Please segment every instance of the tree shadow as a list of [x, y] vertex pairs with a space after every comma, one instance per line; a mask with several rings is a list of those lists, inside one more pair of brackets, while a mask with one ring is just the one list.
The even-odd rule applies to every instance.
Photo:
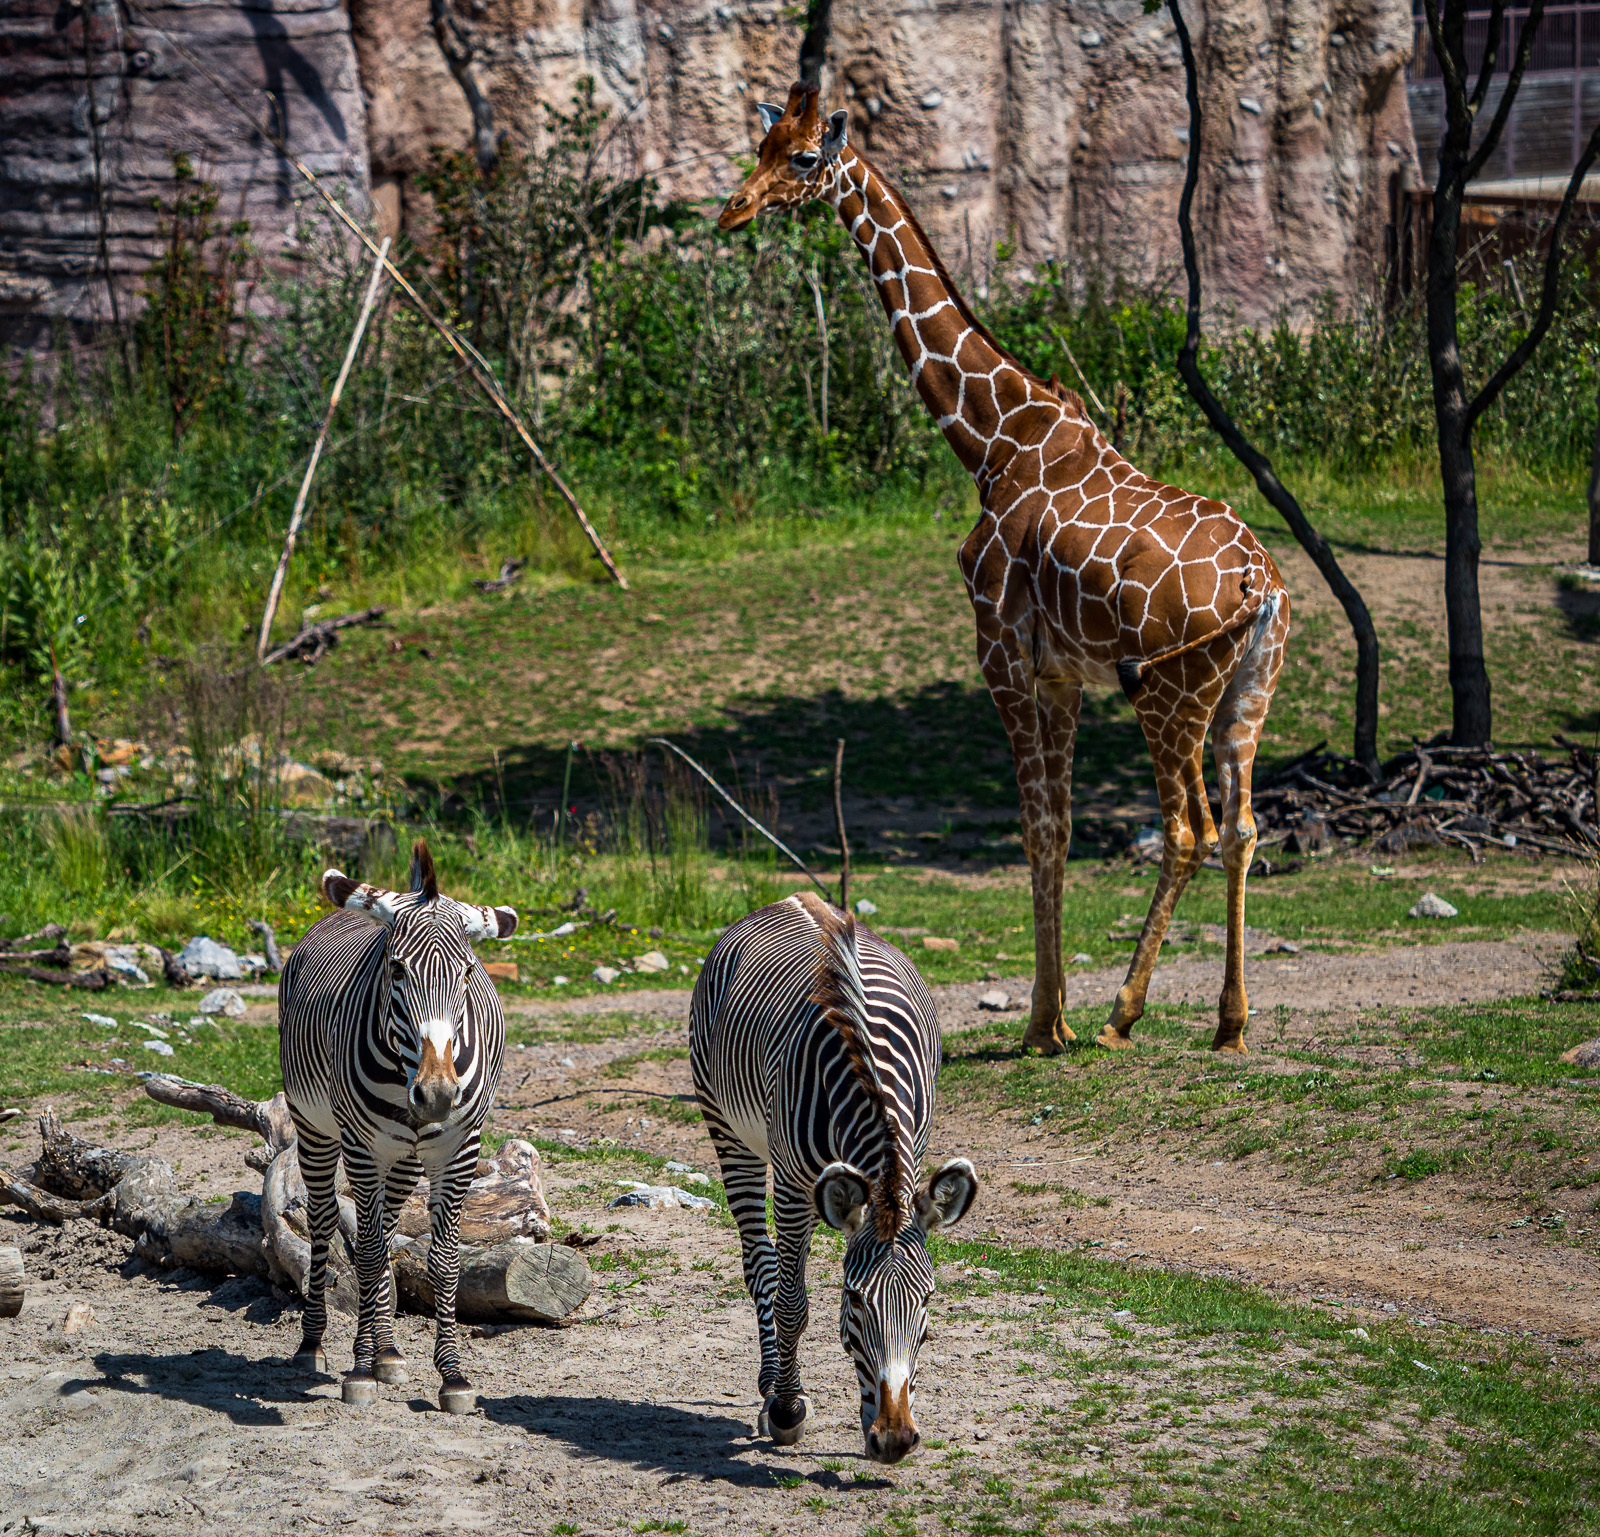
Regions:
[[1569, 636], [1580, 641], [1600, 641], [1600, 586], [1570, 587], [1558, 584], [1556, 594], [1556, 605], [1566, 623]]
[[102, 1378], [67, 1384], [63, 1392], [82, 1387], [181, 1401], [225, 1415], [236, 1424], [253, 1426], [284, 1425], [283, 1413], [273, 1405], [305, 1403], [305, 1393], [296, 1385], [299, 1374], [273, 1360], [252, 1360], [215, 1346], [180, 1354], [100, 1352], [93, 1358]]
[[490, 1421], [527, 1430], [560, 1441], [586, 1455], [628, 1464], [640, 1472], [668, 1472], [668, 1483], [697, 1479], [754, 1488], [774, 1488], [799, 1478], [828, 1490], [888, 1487], [886, 1479], [859, 1481], [822, 1468], [804, 1471], [807, 1454], [801, 1447], [782, 1463], [743, 1460], [747, 1453], [767, 1450], [765, 1443], [751, 1441], [748, 1422], [722, 1414], [723, 1405], [658, 1404], [611, 1398], [519, 1395], [498, 1398], [480, 1397], [480, 1405]]

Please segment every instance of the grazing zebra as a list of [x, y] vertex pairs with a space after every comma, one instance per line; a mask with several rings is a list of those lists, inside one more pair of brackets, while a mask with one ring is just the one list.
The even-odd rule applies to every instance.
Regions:
[[[941, 1045], [933, 1002], [918, 973], [899, 951], [808, 892], [751, 913], [726, 931], [708, 957], [693, 993], [690, 1028], [692, 1073], [741, 1238], [745, 1281], [757, 1311], [761, 1348], [759, 1388], [765, 1399], [758, 1430], [783, 1446], [798, 1442], [811, 1406], [801, 1386], [797, 1349], [809, 1318], [804, 1270], [817, 1217], [846, 1234], [840, 1333], [859, 1375], [865, 1455], [880, 1463], [896, 1463], [921, 1442], [911, 1410], [934, 1278], [925, 1235], [964, 1216], [978, 1189], [973, 1165], [961, 1157], [943, 1164], [919, 1192], [916, 1169], [928, 1146]], [[774, 1245], [766, 1225], [767, 1164], [773, 1168]]]
[[294, 950], [280, 978], [280, 1062], [309, 1200], [312, 1259], [297, 1366], [325, 1372], [326, 1280], [329, 1245], [338, 1224], [334, 1179], [342, 1155], [356, 1204], [359, 1311], [353, 1370], [343, 1381], [343, 1401], [354, 1406], [375, 1403], [378, 1383], [406, 1382], [405, 1359], [395, 1346], [388, 1242], [399, 1210], [425, 1172], [430, 1184], [429, 1276], [438, 1314], [434, 1363], [442, 1378], [440, 1408], [461, 1414], [473, 1407], [472, 1387], [462, 1371], [455, 1317], [461, 1208], [479, 1155], [480, 1129], [491, 1105], [502, 1067], [505, 1026], [499, 998], [471, 948], [472, 941], [508, 937], [518, 924], [515, 911], [462, 904], [440, 894], [431, 855], [421, 839], [414, 845], [409, 893], [382, 890], [330, 869], [321, 886], [336, 910], [314, 925]]

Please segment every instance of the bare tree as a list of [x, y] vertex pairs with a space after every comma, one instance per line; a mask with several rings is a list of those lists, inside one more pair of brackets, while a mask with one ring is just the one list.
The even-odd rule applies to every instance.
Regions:
[[806, 84], [821, 85], [821, 69], [825, 60], [830, 30], [832, 0], [808, 0], [806, 24], [799, 55], [799, 78]]
[[[1202, 118], [1195, 53], [1177, 0], [1166, 0], [1182, 49], [1189, 114], [1189, 139], [1186, 175], [1179, 208], [1179, 225], [1188, 292], [1186, 336], [1176, 363], [1189, 393], [1235, 458], [1251, 473], [1261, 494], [1286, 522], [1342, 606], [1352, 630], [1357, 648], [1356, 691], [1353, 755], [1374, 779], [1378, 778], [1377, 733], [1380, 656], [1375, 627], [1362, 596], [1342, 570], [1328, 542], [1309, 522], [1295, 497], [1281, 484], [1269, 460], [1246, 439], [1229, 413], [1212, 392], [1199, 369], [1198, 350], [1201, 337], [1201, 284], [1192, 219], [1201, 150]], [[1146, 0], [1146, 11], [1156, 8]]]
[[1597, 411], [1596, 426], [1591, 459], [1591, 472], [1587, 495], [1588, 526], [1587, 561], [1590, 566], [1600, 567], [1600, 392], [1597, 392]]
[[1475, 82], [1471, 82], [1466, 43], [1467, 0], [1423, 0], [1430, 38], [1441, 69], [1445, 114], [1433, 197], [1426, 284], [1427, 331], [1446, 523], [1446, 601], [1453, 744], [1487, 745], [1492, 725], [1490, 684], [1484, 657], [1478, 574], [1481, 549], [1472, 434], [1476, 422], [1527, 362], [1553, 321], [1558, 292], [1562, 249], [1579, 190], [1600, 149], [1600, 125], [1593, 131], [1572, 173], [1550, 236], [1538, 314], [1526, 334], [1476, 394], [1469, 397], [1460, 351], [1458, 325], [1459, 241], [1464, 193], [1499, 144], [1524, 75], [1545, 8], [1545, 0], [1532, 0], [1495, 110], [1474, 148], [1473, 139], [1496, 67], [1505, 26], [1505, 0], [1492, 0], [1484, 49]]
[[474, 151], [481, 171], [488, 176], [495, 168], [499, 155], [499, 141], [494, 128], [492, 107], [478, 85], [472, 64], [472, 42], [470, 32], [455, 14], [450, 0], [430, 0], [430, 16], [435, 37], [449, 69], [465, 97], [472, 118]]

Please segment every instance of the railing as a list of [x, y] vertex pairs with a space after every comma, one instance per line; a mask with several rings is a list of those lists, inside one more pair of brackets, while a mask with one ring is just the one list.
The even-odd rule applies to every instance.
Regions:
[[[1600, 71], [1600, 2], [1547, 6], [1532, 48], [1527, 73], [1534, 74], [1572, 71], [1579, 73]], [[1439, 79], [1442, 73], [1432, 45], [1426, 18], [1421, 12], [1420, 0], [1413, 0], [1414, 48], [1407, 78], [1414, 82]], [[1501, 20], [1501, 35], [1494, 75], [1502, 78], [1509, 70], [1528, 12], [1526, 8], [1507, 8]], [[1475, 80], [1489, 37], [1490, 12], [1469, 12], [1465, 24], [1466, 57], [1470, 76]]]

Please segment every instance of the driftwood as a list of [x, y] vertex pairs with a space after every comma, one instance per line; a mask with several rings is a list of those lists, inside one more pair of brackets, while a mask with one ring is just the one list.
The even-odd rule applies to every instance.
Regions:
[[1316, 845], [1328, 839], [1371, 844], [1375, 852], [1394, 854], [1429, 845], [1457, 845], [1481, 860], [1483, 845], [1520, 846], [1573, 857], [1592, 857], [1600, 848], [1600, 753], [1557, 737], [1567, 754], [1566, 762], [1527, 752], [1423, 744], [1386, 762], [1376, 783], [1353, 760], [1319, 749], [1291, 761], [1257, 788], [1252, 802], [1263, 836], [1275, 831], [1285, 839], [1290, 853], [1321, 851]]
[[34, 965], [13, 965], [5, 963], [5, 958], [0, 957], [0, 967], [6, 976], [19, 976], [46, 984], [59, 985], [93, 991], [104, 990], [115, 983], [115, 975], [108, 968], [95, 968], [81, 972], [61, 971], [51, 971]]
[[17, 1247], [0, 1245], [0, 1318], [10, 1318], [18, 1316], [22, 1310], [25, 1294], [25, 1274], [21, 1251]]
[[[588, 1298], [592, 1285], [589, 1268], [577, 1249], [559, 1244], [515, 1241], [489, 1248], [462, 1246], [456, 1315], [465, 1322], [505, 1321], [554, 1324], [568, 1317]], [[434, 1311], [434, 1298], [427, 1270], [429, 1241], [421, 1239], [397, 1243], [393, 1255], [398, 1300], [410, 1310], [430, 1316]]]
[[338, 640], [338, 632], [352, 626], [376, 623], [387, 612], [384, 606], [374, 606], [365, 610], [303, 626], [296, 635], [261, 658], [261, 666], [269, 666], [286, 659], [296, 658], [309, 666], [314, 665]]
[[[264, 1141], [245, 1160], [264, 1174], [260, 1193], [238, 1191], [226, 1205], [184, 1194], [166, 1162], [92, 1144], [68, 1132], [52, 1109], [40, 1118], [41, 1149], [30, 1180], [0, 1174], [0, 1205], [16, 1205], [36, 1220], [57, 1224], [93, 1219], [135, 1240], [136, 1256], [164, 1268], [260, 1276], [305, 1297], [311, 1262], [307, 1193], [298, 1163], [295, 1131], [284, 1094], [263, 1102], [248, 1101], [225, 1087], [152, 1074], [145, 1082], [147, 1094], [162, 1103], [210, 1115], [220, 1124], [253, 1132]], [[538, 1175], [538, 1153], [530, 1144], [513, 1140], [503, 1145], [493, 1161], [482, 1161], [468, 1193], [462, 1225], [460, 1317], [479, 1322], [557, 1322], [582, 1303], [590, 1291], [589, 1269], [577, 1251], [547, 1243], [551, 1226]], [[420, 1191], [403, 1210], [392, 1242], [399, 1303], [431, 1314], [434, 1300], [427, 1279], [427, 1209]], [[329, 1304], [346, 1313], [356, 1312], [358, 1291], [353, 1262], [356, 1212], [340, 1170], [339, 1233], [330, 1249]]]
[[482, 594], [494, 594], [505, 590], [517, 580], [526, 564], [526, 559], [508, 559], [503, 562], [498, 579], [474, 579], [472, 585]]

